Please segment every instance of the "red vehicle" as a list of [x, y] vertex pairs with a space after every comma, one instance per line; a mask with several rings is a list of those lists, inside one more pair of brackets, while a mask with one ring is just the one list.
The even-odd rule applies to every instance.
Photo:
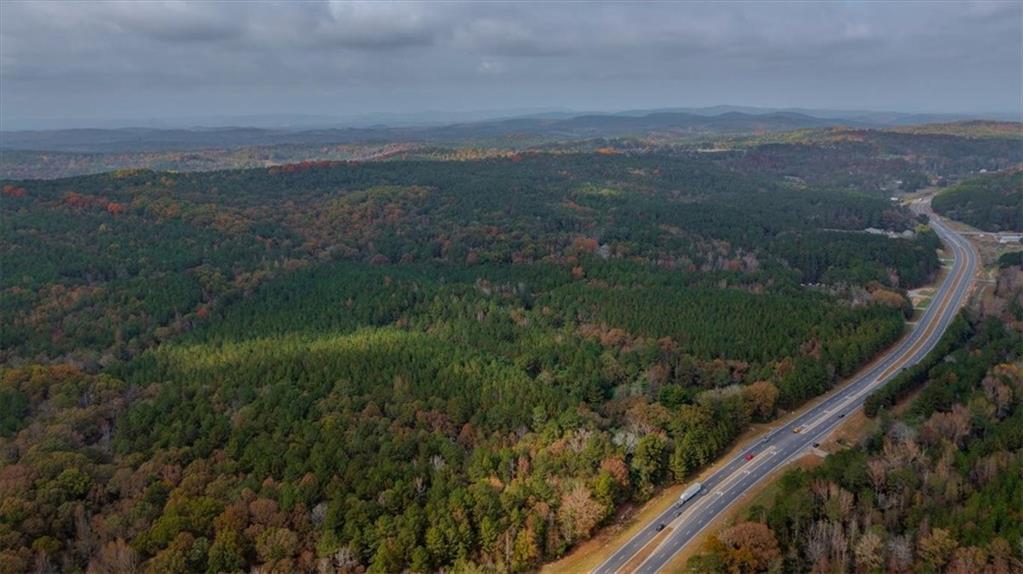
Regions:
[[749, 453], [744, 456], [746, 461], [749, 461], [753, 459], [755, 455], [753, 453]]

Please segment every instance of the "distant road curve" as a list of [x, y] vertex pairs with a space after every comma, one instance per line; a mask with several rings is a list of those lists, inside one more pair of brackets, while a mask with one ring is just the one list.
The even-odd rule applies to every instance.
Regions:
[[[594, 570], [594, 574], [612, 574], [629, 570], [646, 574], [660, 571], [679, 552], [700, 535], [703, 530], [753, 486], [806, 451], [836, 428], [846, 414], [860, 407], [870, 392], [893, 377], [903, 368], [919, 362], [937, 343], [968, 297], [979, 265], [976, 249], [930, 210], [929, 198], [911, 204], [915, 212], [928, 214], [932, 226], [954, 257], [952, 268], [940, 285], [932, 301], [918, 322], [902, 340], [846, 385], [784, 425], [774, 429], [750, 445], [719, 469], [702, 479], [702, 492], [681, 506], [676, 503], [652, 520]], [[668, 533], [637, 567], [632, 561], [659, 533], [658, 526], [663, 524]]]

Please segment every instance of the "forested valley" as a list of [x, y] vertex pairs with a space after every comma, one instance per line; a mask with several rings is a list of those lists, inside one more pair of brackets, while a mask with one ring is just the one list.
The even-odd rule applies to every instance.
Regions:
[[[843, 178], [824, 179], [818, 160], [765, 171], [740, 158], [662, 152], [534, 152], [456, 161], [306, 162], [269, 168], [192, 173], [128, 170], [62, 179], [3, 181], [0, 239], [0, 571], [292, 572], [421, 572], [445, 569], [524, 572], [558, 556], [608, 523], [623, 504], [646, 500], [663, 484], [684, 480], [725, 450], [748, 427], [825, 391], [899, 338], [912, 309], [905, 291], [932, 281], [939, 268], [937, 236], [918, 218], [877, 190], [859, 190]], [[934, 398], [925, 420], [963, 401], [988, 418], [973, 422], [983, 440], [1016, 416], [1008, 361], [1009, 332], [994, 321], [977, 321], [961, 355], [971, 370], [954, 395]], [[990, 548], [992, 527], [979, 523], [974, 538], [949, 530], [964, 545]], [[770, 524], [783, 544], [798, 544], [804, 524]], [[990, 369], [994, 399], [976, 390], [971, 375]], [[973, 464], [948, 451], [948, 468]], [[837, 482], [844, 491], [860, 494], [862, 484]], [[931, 531], [952, 528], [937, 518]]]
[[906, 370], [869, 400], [865, 408], [876, 424], [860, 445], [829, 455], [818, 468], [788, 470], [767, 502], [746, 507], [739, 518], [706, 541], [701, 554], [689, 560], [688, 572], [753, 572], [757, 571], [1006, 573], [1023, 571], [1023, 268], [1009, 265], [1001, 269], [996, 286], [956, 320], [939, 345], [919, 367]]

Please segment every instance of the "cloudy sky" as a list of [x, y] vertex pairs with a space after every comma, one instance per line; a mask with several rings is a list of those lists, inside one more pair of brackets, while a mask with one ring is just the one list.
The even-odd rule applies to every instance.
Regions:
[[1020, 112], [1023, 59], [1023, 2], [838, 2], [701, 4], [692, 2], [598, 3], [286, 2], [21, 2], [5, 0], [0, 4], [0, 116], [6, 129], [23, 127], [38, 118], [74, 118], [94, 122], [115, 118], [172, 118], [259, 114], [316, 114], [350, 116], [364, 113], [559, 108], [603, 110], [721, 104], [941, 112]]

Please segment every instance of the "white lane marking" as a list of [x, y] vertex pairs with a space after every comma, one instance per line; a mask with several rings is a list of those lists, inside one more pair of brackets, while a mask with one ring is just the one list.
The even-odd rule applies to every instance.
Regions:
[[739, 471], [745, 469], [752, 469], [758, 466], [767, 458], [773, 456], [777, 451], [777, 446], [772, 446], [758, 455], [756, 453], [750, 460], [744, 461], [742, 465], [734, 471], [722, 479], [718, 485], [717, 491], [722, 492], [728, 490], [727, 485], [742, 477]]
[[742, 484], [742, 479], [751, 474], [750, 473], [766, 463], [778, 453], [777, 449], [773, 448], [769, 451], [764, 453], [757, 461], [754, 465], [744, 471], [743, 475], [737, 477], [738, 479], [723, 491], [727, 492]]

